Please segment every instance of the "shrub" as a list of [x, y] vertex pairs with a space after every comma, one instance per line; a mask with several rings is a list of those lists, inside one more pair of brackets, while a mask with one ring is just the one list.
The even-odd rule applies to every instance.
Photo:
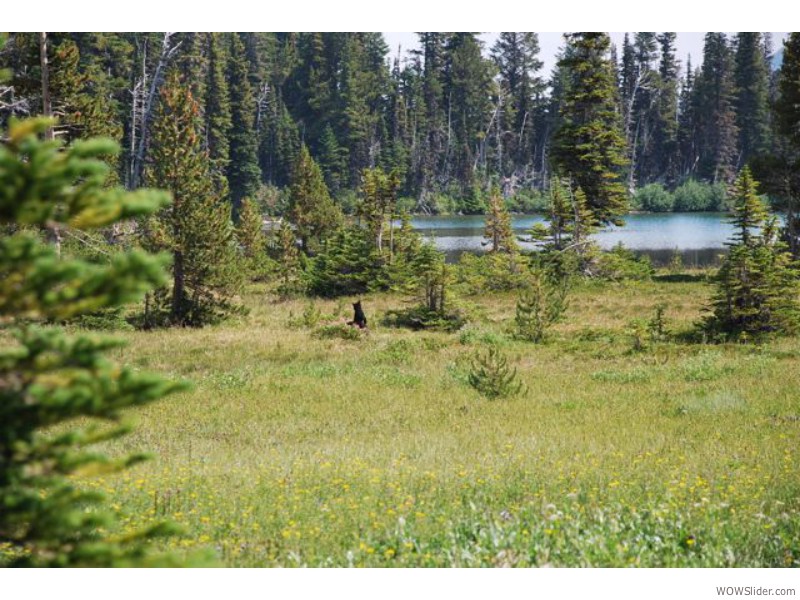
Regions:
[[648, 323], [648, 330], [651, 341], [657, 342], [666, 340], [668, 333], [666, 322], [665, 313], [667, 305], [664, 303], [660, 303], [655, 307], [653, 316]]
[[640, 210], [652, 212], [668, 212], [673, 210], [675, 202], [674, 196], [664, 188], [661, 184], [653, 183], [638, 189], [635, 194], [634, 199], [634, 203]]
[[722, 184], [710, 184], [690, 179], [685, 182], [676, 188], [673, 194], [674, 198], [674, 210], [687, 212], [698, 211], [721, 211], [727, 209], [726, 199], [727, 197], [726, 187]]
[[565, 279], [555, 280], [546, 276], [539, 271], [535, 271], [527, 288], [523, 290], [517, 300], [515, 320], [515, 338], [537, 343], [543, 340], [547, 329], [561, 318], [567, 307], [566, 299], [567, 287]]
[[479, 393], [489, 399], [495, 399], [513, 396], [521, 393], [524, 388], [523, 384], [517, 380], [517, 371], [508, 366], [506, 357], [494, 346], [490, 346], [485, 354], [477, 353], [473, 359], [471, 371], [468, 376], [468, 383]]
[[651, 278], [654, 272], [652, 263], [646, 255], [637, 256], [633, 251], [627, 248], [620, 242], [611, 250], [600, 253], [596, 262], [597, 275], [610, 280], [647, 280]]

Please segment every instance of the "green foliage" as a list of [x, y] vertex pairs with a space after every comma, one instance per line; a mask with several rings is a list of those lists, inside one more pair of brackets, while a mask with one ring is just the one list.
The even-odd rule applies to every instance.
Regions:
[[674, 196], [667, 191], [661, 184], [654, 183], [642, 187], [637, 190], [634, 196], [633, 201], [634, 206], [639, 210], [651, 212], [668, 212], [673, 210], [675, 201]]
[[231, 222], [230, 209], [218, 196], [210, 171], [207, 151], [203, 150], [200, 132], [199, 109], [187, 85], [182, 83], [177, 72], [172, 71], [161, 89], [161, 99], [153, 128], [150, 155], [152, 160], [145, 176], [149, 183], [169, 190], [173, 196], [172, 205], [147, 222], [144, 229], [145, 243], [152, 249], [170, 251], [173, 257], [171, 290], [164, 290], [154, 298], [156, 306], [146, 305], [145, 325], [169, 324], [180, 326], [199, 326], [218, 321], [237, 311], [235, 298], [240, 289], [244, 274], [235, 244], [234, 228]]
[[626, 247], [621, 242], [610, 250], [598, 254], [594, 271], [599, 277], [616, 281], [623, 280], [649, 280], [655, 272], [650, 259], [647, 255], [637, 255], [631, 250]]
[[795, 332], [800, 324], [800, 312], [798, 272], [785, 245], [777, 239], [777, 227], [774, 219], [767, 219], [767, 211], [757, 194], [757, 184], [753, 179], [749, 169], [745, 168], [737, 179], [733, 194], [735, 202], [732, 220], [735, 232], [730, 251], [717, 275], [717, 291], [712, 299], [710, 309], [712, 313], [703, 323], [704, 330], [713, 334], [736, 339], [752, 339], [772, 333], [785, 334]]
[[547, 329], [561, 319], [567, 307], [567, 285], [565, 279], [557, 280], [536, 269], [532, 275], [528, 284], [519, 295], [516, 305], [515, 326], [514, 334], [516, 338], [536, 343], [540, 342], [544, 339]]
[[587, 203], [585, 195], [580, 187], [573, 191], [569, 183], [554, 176], [550, 182], [547, 225], [535, 224], [530, 233], [532, 241], [540, 246], [541, 252], [535, 255], [534, 262], [546, 265], [550, 271], [558, 273], [560, 277], [567, 277], [579, 273], [587, 273], [598, 247], [588, 238], [597, 228], [597, 222]]
[[228, 58], [228, 49], [225, 44], [224, 33], [208, 33], [208, 71], [204, 101], [205, 111], [205, 128], [209, 158], [212, 163], [211, 170], [218, 188], [222, 192], [226, 192], [229, 186], [226, 176], [229, 167], [231, 144], [229, 137], [232, 127], [230, 92], [226, 73]]
[[288, 297], [300, 292], [305, 288], [300, 276], [302, 264], [297, 242], [296, 234], [287, 220], [283, 219], [273, 242], [273, 250], [278, 266], [279, 283], [278, 291], [283, 297]]
[[648, 324], [648, 331], [651, 341], [656, 342], [665, 341], [669, 334], [665, 313], [667, 307], [667, 303], [660, 303], [654, 308], [654, 313]]
[[264, 231], [263, 217], [254, 201], [244, 197], [241, 204], [238, 223], [236, 227], [236, 239], [243, 258], [244, 266], [250, 279], [257, 280], [264, 279], [274, 266], [267, 254], [267, 241]]
[[502, 197], [498, 191], [494, 191], [490, 197], [485, 226], [484, 239], [487, 240], [483, 243], [489, 245], [489, 252], [494, 253], [516, 254], [520, 251], [513, 231], [511, 217], [506, 207]]
[[382, 254], [385, 223], [387, 217], [391, 220], [395, 216], [397, 200], [397, 192], [400, 182], [397, 172], [386, 173], [382, 168], [365, 169], [362, 175], [361, 193], [362, 197], [357, 207], [356, 214], [363, 222], [373, 239], [378, 252]]
[[293, 167], [291, 178], [290, 200], [288, 216], [295, 227], [303, 249], [307, 254], [310, 250], [310, 242], [318, 245], [339, 227], [342, 222], [341, 210], [331, 199], [320, 168], [311, 156], [307, 148], [303, 145]]
[[[153, 566], [170, 562], [148, 552], [151, 540], [174, 529], [162, 524], [121, 536], [115, 515], [106, 507], [102, 493], [84, 491], [74, 480], [81, 476], [121, 471], [144, 459], [139, 455], [111, 459], [87, 447], [123, 436], [129, 428], [120, 421], [124, 409], [147, 404], [186, 386], [115, 364], [104, 356], [121, 345], [115, 340], [84, 336], [68, 337], [57, 327], [42, 327], [29, 321], [60, 320], [138, 300], [146, 290], [164, 283], [163, 259], [136, 252], [121, 254], [106, 266], [77, 260], [58, 260], [55, 251], [24, 231], [0, 238], [0, 322], [12, 328], [15, 342], [0, 350], [0, 544], [5, 551], [0, 561], [4, 566]], [[109, 168], [99, 159], [116, 151], [112, 143], [88, 140], [61, 150], [59, 142], [41, 142], [37, 137], [53, 124], [44, 118], [12, 124], [0, 151], [0, 223], [97, 229], [122, 219], [151, 213], [166, 203], [166, 194], [145, 190], [130, 194], [118, 189], [103, 189]]]
[[256, 103], [248, 76], [248, 64], [244, 46], [238, 33], [231, 33], [227, 75], [230, 99], [231, 126], [228, 134], [229, 148], [229, 161], [227, 165], [227, 174], [234, 213], [238, 215], [241, 202], [245, 197], [253, 197], [258, 188], [261, 174], [257, 156], [257, 141], [254, 121], [256, 110]]
[[395, 283], [394, 288], [404, 293], [414, 305], [406, 309], [389, 311], [384, 321], [388, 326], [407, 327], [414, 329], [435, 329], [454, 331], [460, 328], [466, 321], [461, 311], [453, 302], [449, 269], [444, 260], [444, 255], [431, 244], [426, 243], [418, 246], [414, 254], [408, 257], [408, 268], [403, 279]]
[[515, 213], [530, 214], [546, 212], [548, 207], [548, 198], [546, 194], [538, 190], [526, 189], [520, 189], [506, 201], [509, 210]]
[[357, 226], [348, 226], [341, 228], [326, 240], [316, 256], [311, 260], [311, 264], [306, 274], [308, 293], [315, 296], [326, 297], [335, 297], [345, 295], [358, 295], [366, 293], [379, 284], [383, 260], [376, 250], [370, 231]]
[[562, 105], [559, 116], [561, 120], [553, 142], [553, 162], [560, 172], [571, 177], [586, 194], [588, 206], [599, 223], [620, 223], [628, 208], [627, 192], [621, 181], [621, 169], [627, 164], [625, 140], [622, 134], [616, 98], [616, 82], [614, 67], [609, 59], [610, 37], [605, 33], [582, 32], [566, 34], [568, 47], [558, 64], [566, 72], [569, 79], [569, 92]]
[[496, 346], [489, 346], [485, 353], [477, 352], [473, 358], [468, 380], [470, 386], [483, 396], [491, 400], [510, 397], [518, 395], [524, 391], [524, 385], [517, 380], [517, 371], [508, 366], [508, 360]]
[[704, 211], [722, 211], [728, 208], [726, 203], [727, 197], [726, 186], [722, 184], [710, 184], [691, 179], [686, 181], [676, 188], [674, 192], [674, 210], [683, 212]]

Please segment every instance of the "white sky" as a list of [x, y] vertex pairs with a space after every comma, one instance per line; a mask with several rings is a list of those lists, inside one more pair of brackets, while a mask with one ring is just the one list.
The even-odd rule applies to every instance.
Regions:
[[[685, 63], [687, 54], [690, 54], [694, 66], [701, 64], [702, 60], [703, 39], [706, 32], [677, 32], [677, 55], [683, 67]], [[542, 75], [549, 75], [555, 63], [555, 56], [558, 50], [563, 44], [562, 32], [542, 32], [538, 33], [541, 50], [539, 55], [544, 64]], [[390, 56], [394, 57], [397, 53], [398, 45], [402, 45], [403, 53], [410, 49], [418, 48], [416, 33], [406, 32], [384, 32], [384, 36], [390, 48]], [[499, 34], [492, 32], [479, 34], [485, 45], [484, 50], [488, 51]], [[613, 42], [620, 51], [624, 36], [624, 32], [610, 32]], [[784, 33], [773, 33], [773, 44], [776, 51], [779, 47], [788, 34]]]

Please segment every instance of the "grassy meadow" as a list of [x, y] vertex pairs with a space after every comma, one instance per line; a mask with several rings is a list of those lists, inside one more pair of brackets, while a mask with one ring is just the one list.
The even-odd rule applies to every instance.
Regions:
[[[360, 340], [324, 339], [300, 323], [308, 300], [278, 302], [261, 287], [250, 288], [246, 301], [251, 313], [237, 320], [204, 329], [121, 333], [129, 344], [114, 355], [122, 363], [194, 381], [194, 389], [131, 414], [136, 430], [107, 448], [112, 453], [150, 451], [155, 458], [123, 474], [86, 480], [86, 485], [106, 492], [128, 531], [162, 518], [183, 525], [184, 533], [166, 543], [178, 552], [210, 551], [223, 566], [696, 566], [777, 567], [800, 566], [800, 393], [800, 347], [797, 339], [780, 339], [763, 346], [646, 342], [645, 350], [632, 351], [631, 320], [651, 318], [656, 304], [667, 303], [667, 326], [674, 335], [691, 328], [712, 290], [702, 273], [674, 277], [662, 273], [649, 282], [587, 282], [573, 291], [566, 318], [540, 346], [512, 339], [515, 294], [497, 294], [471, 300], [484, 307], [482, 318], [456, 333], [417, 332], [380, 326], [380, 315], [404, 302], [398, 295], [375, 295], [362, 298], [371, 327]], [[466, 382], [473, 354], [492, 343], [503, 351], [528, 389], [519, 396], [491, 401], [479, 396]], [[318, 300], [316, 309], [350, 319], [350, 303]]]

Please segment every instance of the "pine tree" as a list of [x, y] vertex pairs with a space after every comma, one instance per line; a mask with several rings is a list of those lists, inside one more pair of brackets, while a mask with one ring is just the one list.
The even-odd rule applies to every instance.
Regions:
[[511, 217], [499, 192], [500, 191], [494, 191], [490, 198], [489, 208], [486, 219], [484, 238], [490, 246], [489, 251], [495, 253], [517, 254], [519, 248], [513, 230]]
[[629, 206], [625, 188], [621, 181], [621, 170], [625, 165], [625, 141], [622, 135], [618, 118], [615, 79], [612, 66], [607, 56], [610, 45], [609, 35], [602, 33], [575, 33], [565, 35], [572, 50], [558, 64], [569, 72], [569, 91], [561, 111], [561, 123], [555, 135], [552, 160], [561, 173], [570, 176], [587, 195], [588, 203], [599, 223], [620, 223]]
[[767, 219], [767, 211], [757, 193], [757, 184], [746, 166], [734, 184], [734, 212], [731, 218], [735, 231], [730, 250], [717, 276], [717, 291], [711, 302], [711, 315], [703, 324], [708, 331], [742, 339], [747, 339], [771, 333], [794, 333], [800, 325], [800, 284], [797, 271], [784, 244], [777, 239], [775, 219]]
[[542, 342], [548, 328], [560, 320], [566, 308], [567, 278], [549, 276], [540, 270], [535, 270], [532, 274], [530, 280], [517, 299], [516, 307], [514, 336], [520, 339], [536, 343]]
[[762, 34], [755, 32], [741, 32], [736, 35], [735, 44], [735, 97], [736, 123], [739, 133], [739, 164], [747, 164], [753, 157], [766, 154], [770, 150], [769, 97], [769, 67], [766, 59]]
[[446, 139], [449, 145], [444, 151], [443, 178], [445, 182], [451, 177], [455, 178], [461, 195], [471, 188], [477, 175], [476, 166], [485, 167], [487, 154], [485, 133], [493, 111], [487, 91], [492, 87], [493, 64], [482, 56], [482, 44], [474, 33], [462, 33], [451, 34], [445, 47], [446, 59], [443, 90], [449, 122], [448, 128], [451, 133]]
[[198, 326], [221, 319], [235, 309], [233, 301], [241, 282], [229, 207], [218, 197], [209, 168], [210, 162], [207, 152], [203, 150], [198, 106], [187, 86], [182, 83], [177, 72], [171, 71], [161, 91], [161, 99], [152, 132], [151, 163], [146, 174], [149, 184], [169, 190], [173, 196], [173, 204], [147, 225], [147, 240], [154, 248], [167, 250], [173, 254], [173, 274], [168, 315], [169, 324], [181, 326]]
[[236, 227], [236, 239], [244, 259], [245, 268], [252, 279], [264, 278], [268, 269], [268, 258], [266, 252], [267, 241], [264, 232], [263, 217], [256, 203], [248, 198], [244, 198], [242, 202], [239, 217], [239, 221]]
[[477, 352], [473, 359], [472, 368], [468, 376], [469, 383], [478, 393], [491, 400], [518, 395], [524, 391], [524, 386], [517, 378], [517, 371], [508, 366], [508, 359], [494, 346], [489, 346], [485, 354]]
[[[366, 227], [375, 241], [375, 247], [379, 253], [383, 253], [383, 237], [387, 216], [390, 222], [394, 216], [397, 199], [397, 193], [400, 183], [396, 172], [386, 173], [380, 168], [375, 169], [367, 169], [363, 172], [361, 189], [362, 197], [357, 210], [357, 215], [362, 218]], [[390, 253], [394, 250], [390, 242]]]
[[231, 127], [228, 137], [229, 143], [229, 160], [227, 173], [231, 196], [234, 217], [237, 218], [241, 203], [244, 197], [254, 197], [258, 189], [261, 176], [257, 155], [258, 145], [254, 122], [256, 111], [255, 101], [248, 77], [248, 64], [245, 48], [238, 34], [234, 33], [230, 35], [230, 50], [228, 68], [228, 87], [230, 95]]
[[232, 127], [232, 121], [229, 90], [226, 75], [226, 69], [228, 58], [222, 34], [218, 33], [210, 33], [208, 37], [208, 80], [206, 85], [205, 108], [205, 136], [204, 145], [208, 152], [211, 163], [211, 170], [221, 196], [227, 195], [228, 191], [227, 179], [225, 175], [228, 171], [230, 162], [230, 142], [229, 137]]
[[320, 145], [319, 164], [325, 177], [325, 181], [330, 191], [334, 196], [347, 186], [348, 174], [349, 153], [346, 147], [342, 147], [338, 141], [332, 127], [328, 124], [323, 131], [320, 141]]
[[301, 266], [299, 252], [297, 246], [297, 239], [294, 231], [287, 220], [282, 219], [276, 238], [278, 269], [280, 277], [280, 283], [278, 289], [280, 294], [284, 296], [290, 296], [299, 290], [298, 276]]
[[681, 83], [681, 89], [679, 97], [678, 134], [679, 176], [685, 177], [695, 172], [698, 159], [697, 152], [697, 130], [696, 99], [694, 91], [694, 85], [696, 76], [692, 66], [691, 56], [687, 56], [685, 76]]
[[502, 32], [492, 49], [492, 55], [500, 74], [502, 97], [506, 99], [501, 105], [502, 109], [498, 117], [498, 128], [497, 149], [500, 175], [517, 174], [519, 178], [524, 178], [528, 170], [535, 169], [538, 164], [536, 152], [536, 121], [544, 88], [543, 82], [537, 74], [544, 63], [538, 58], [539, 43], [537, 34], [528, 32]]
[[776, 105], [777, 124], [782, 135], [786, 138], [796, 151], [800, 152], [800, 112], [797, 108], [800, 104], [800, 33], [792, 32], [784, 45], [784, 52], [779, 81], [779, 98]]
[[706, 34], [705, 40], [703, 65], [694, 86], [698, 142], [698, 175], [715, 183], [719, 182], [728, 183], [734, 179], [738, 152], [738, 129], [736, 125], [734, 76], [733, 69], [733, 54], [725, 33], [711, 32]]
[[654, 167], [651, 176], [672, 185], [678, 179], [678, 164], [679, 160], [678, 147], [678, 101], [678, 84], [679, 64], [676, 58], [675, 42], [677, 34], [673, 32], [665, 32], [657, 37], [661, 50], [661, 54], [659, 63], [656, 118], [653, 135], [653, 157]]
[[288, 214], [291, 221], [296, 227], [304, 252], [309, 253], [311, 249], [310, 242], [319, 243], [330, 233], [336, 230], [342, 221], [341, 209], [331, 199], [320, 168], [311, 156], [307, 147], [302, 146], [293, 168], [292, 173]]
[[[56, 258], [54, 251], [28, 231], [0, 237], [0, 322], [13, 328], [16, 343], [6, 340], [0, 356], [0, 543], [4, 548], [0, 566], [67, 567], [152, 566], [165, 563], [147, 549], [152, 537], [169, 533], [172, 528], [162, 525], [121, 537], [116, 517], [109, 509], [102, 494], [81, 489], [76, 479], [85, 474], [118, 472], [144, 459], [140, 454], [112, 459], [87, 447], [123, 436], [129, 430], [121, 420], [124, 409], [145, 405], [184, 387], [109, 361], [106, 354], [121, 344], [115, 340], [87, 336], [71, 337], [55, 326], [42, 327], [36, 323], [58, 321], [137, 300], [147, 290], [164, 283], [163, 260], [140, 252], [118, 253], [108, 265]], [[113, 143], [97, 140], [76, 143], [64, 151], [58, 142], [42, 142], [36, 137], [52, 124], [44, 119], [13, 123], [0, 148], [0, 223], [29, 226], [49, 226], [54, 222], [82, 229], [93, 229], [152, 212], [169, 200], [166, 194], [142, 190], [133, 194], [105, 187], [109, 168], [97, 159], [117, 152]]]
[[778, 80], [779, 95], [774, 107], [776, 127], [780, 137], [776, 156], [772, 160], [771, 177], [774, 181], [771, 191], [785, 200], [786, 216], [784, 234], [794, 258], [800, 258], [800, 113], [797, 109], [800, 104], [800, 33], [793, 32], [785, 42], [783, 60]]

